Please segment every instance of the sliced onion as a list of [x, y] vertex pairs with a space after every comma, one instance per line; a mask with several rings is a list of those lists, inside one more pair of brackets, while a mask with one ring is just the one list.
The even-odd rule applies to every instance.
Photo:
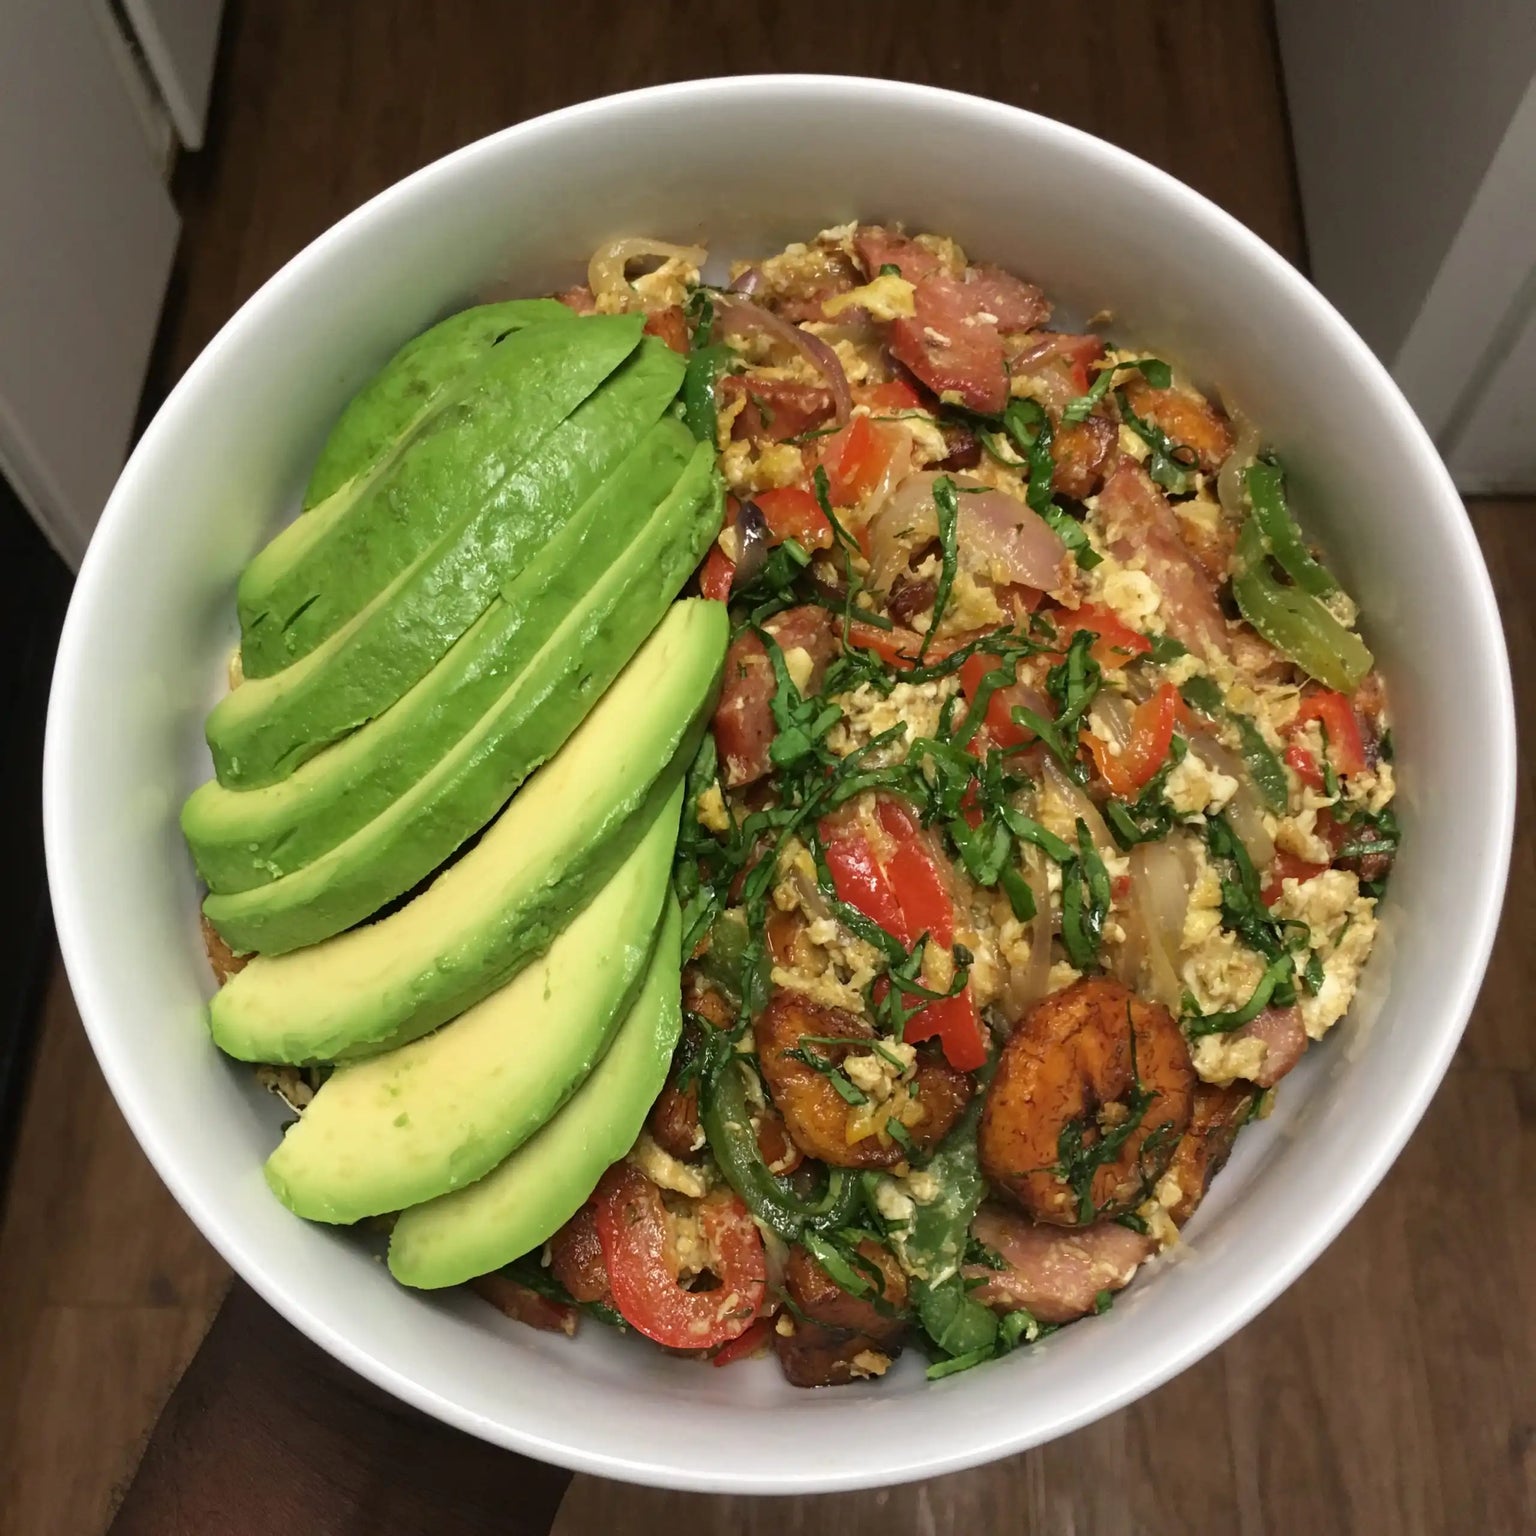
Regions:
[[730, 284], [731, 291], [750, 298], [762, 287], [764, 275], [760, 268], [748, 266]]
[[1264, 869], [1272, 861], [1275, 851], [1274, 842], [1265, 824], [1263, 803], [1240, 758], [1211, 735], [1200, 733], [1196, 739], [1199, 755], [1224, 775], [1235, 779], [1240, 787], [1224, 808], [1224, 813], [1256, 869]]
[[769, 531], [762, 511], [754, 501], [748, 500], [740, 504], [735, 526], [738, 547], [731, 587], [733, 591], [747, 587], [759, 575], [767, 561], [769, 550]]
[[882, 499], [871, 498], [872, 514], [867, 525], [868, 535], [866, 546], [870, 550], [871, 584], [877, 591], [886, 592], [906, 569], [912, 553], [937, 535], [937, 516], [932, 497], [932, 485], [937, 476], [934, 472], [920, 471], [906, 476]]
[[1247, 505], [1242, 479], [1242, 472], [1255, 458], [1260, 442], [1257, 426], [1235, 409], [1230, 415], [1237, 432], [1233, 447], [1222, 464], [1217, 477], [1217, 493], [1222, 508], [1231, 517], [1238, 520], [1246, 515]]
[[[960, 491], [957, 542], [962, 565], [990, 579], [1000, 572], [1007, 582], [1046, 591], [1056, 591], [1062, 584], [1062, 564], [1066, 551], [1058, 535], [1026, 504], [964, 475], [946, 475]], [[868, 525], [873, 587], [886, 592], [905, 568], [911, 553], [936, 536], [939, 528], [932, 489], [941, 472], [922, 471], [905, 476], [873, 514]]]
[[1130, 853], [1130, 913], [1143, 946], [1149, 992], [1159, 1001], [1174, 1011], [1180, 1008], [1183, 987], [1176, 967], [1189, 903], [1189, 882], [1183, 862], [1170, 839], [1140, 844]]
[[1065, 804], [1071, 816], [1084, 821], [1096, 850], [1102, 858], [1117, 858], [1119, 851], [1097, 807], [1081, 786], [1068, 778], [1054, 758], [1046, 756], [1043, 766], [1043, 777], [1050, 792]]
[[763, 1239], [767, 1285], [771, 1292], [778, 1293], [783, 1291], [785, 1271], [790, 1251], [782, 1237], [765, 1224], [759, 1222], [759, 1230]]
[[716, 304], [717, 325], [722, 335], [743, 335], [764, 334], [798, 351], [823, 377], [833, 397], [837, 420], [840, 424], [848, 421], [853, 410], [851, 391], [841, 363], [833, 349], [822, 339], [792, 324], [745, 298], [721, 295]]
[[1028, 506], [1001, 491], [989, 490], [962, 498], [960, 505], [960, 536], [975, 549], [991, 556], [991, 563], [1005, 569], [1010, 582], [1048, 592], [1058, 589], [1062, 584], [1061, 564], [1067, 551], [1060, 537]]
[[1053, 925], [1045, 855], [1030, 845], [1024, 852], [1024, 877], [1034, 899], [1035, 914], [1030, 924], [1030, 956], [1026, 967], [1009, 972], [1000, 999], [1003, 1012], [1010, 1024], [1014, 1023], [1034, 1004], [1047, 995], [1052, 958]]
[[598, 248], [591, 257], [588, 268], [588, 283], [595, 297], [607, 295], [633, 300], [637, 295], [627, 276], [627, 267], [634, 261], [656, 257], [663, 259], [682, 258], [696, 268], [702, 266], [708, 255], [706, 248], [695, 246], [681, 246], [644, 237], [632, 237], [612, 241]]

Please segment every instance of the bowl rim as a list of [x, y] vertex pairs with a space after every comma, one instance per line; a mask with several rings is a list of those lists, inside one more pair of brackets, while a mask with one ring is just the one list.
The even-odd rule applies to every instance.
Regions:
[[1510, 668], [1492, 582], [1459, 494], [1428, 435], [1387, 370], [1330, 302], [1278, 252], [1214, 202], [1147, 161], [1090, 133], [1018, 107], [939, 87], [855, 75], [762, 72], [656, 85], [579, 102], [489, 134], [423, 166], [349, 212], [289, 259], [239, 306], [178, 380], [126, 462], [84, 558], [58, 648], [49, 705], [43, 767], [44, 826], [48, 874], [58, 942], [82, 1021], [113, 1097], [162, 1182], [229, 1267], [294, 1326], [365, 1379], [463, 1431], [567, 1469], [657, 1486], [737, 1493], [820, 1493], [870, 1487], [867, 1473], [791, 1470], [774, 1478], [661, 1466], [542, 1437], [535, 1428], [496, 1423], [410, 1378], [307, 1310], [214, 1201], [204, 1201], [181, 1174], [178, 1156], [152, 1108], [126, 1081], [111, 994], [90, 950], [83, 882], [73, 880], [66, 785], [74, 742], [70, 731], [91, 609], [111, 575], [139, 461], [150, 457], [223, 356], [265, 323], [265, 311], [355, 230], [416, 195], [419, 187], [478, 157], [503, 155], [520, 141], [621, 117], [630, 107], [663, 101], [684, 109], [739, 103], [742, 94], [872, 104], [969, 113], [978, 133], [1020, 129], [1100, 159], [1215, 234], [1313, 316], [1321, 339], [1366, 373], [1412, 447], [1429, 517], [1448, 524], [1466, 575], [1482, 598], [1466, 618], [1476, 648], [1493, 668], [1494, 718], [1487, 722], [1494, 749], [1485, 765], [1495, 861], [1468, 906], [1465, 946], [1429, 1065], [1378, 1128], [1370, 1155], [1339, 1175], [1322, 1215], [1300, 1232], [1281, 1263], [1211, 1310], [1172, 1347], [1088, 1407], [1064, 1416], [1048, 1433], [1012, 1432], [1002, 1423], [992, 1437], [918, 1456], [883, 1481], [908, 1481], [971, 1468], [1082, 1428], [1159, 1387], [1228, 1339], [1291, 1286], [1356, 1214], [1398, 1156], [1443, 1078], [1477, 998], [1495, 939], [1512, 852], [1516, 774], [1515, 717]]

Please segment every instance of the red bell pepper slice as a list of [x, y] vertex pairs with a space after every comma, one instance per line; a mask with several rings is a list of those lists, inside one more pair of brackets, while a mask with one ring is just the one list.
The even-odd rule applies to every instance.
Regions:
[[715, 1259], [710, 1266], [721, 1284], [711, 1291], [691, 1292], [682, 1288], [667, 1256], [667, 1215], [659, 1189], [629, 1163], [621, 1162], [608, 1169], [593, 1197], [595, 1220], [615, 1306], [632, 1328], [669, 1348], [708, 1349], [742, 1336], [760, 1312], [766, 1292], [766, 1260], [762, 1237], [741, 1199], [729, 1191], [715, 1190], [698, 1205], [698, 1219]]
[[[759, 493], [752, 499], [763, 516], [771, 548], [792, 537], [806, 550], [830, 548], [834, 539], [833, 529], [814, 494], [803, 487], [781, 487]], [[729, 598], [735, 565], [717, 543], [711, 549], [700, 569], [700, 592], [707, 598], [724, 601]], [[739, 503], [735, 497], [727, 497], [724, 518], [725, 527], [735, 527], [739, 516]]]
[[1101, 778], [1115, 795], [1123, 797], [1136, 793], [1147, 783], [1168, 758], [1181, 701], [1177, 689], [1170, 683], [1164, 683], [1154, 695], [1136, 707], [1132, 715], [1129, 738], [1117, 755], [1109, 744], [1089, 730], [1081, 731], [1079, 740], [1092, 755]]
[[[1008, 749], [1024, 745], [1035, 739], [1034, 732], [1012, 720], [1012, 708], [1030, 702], [1032, 695], [1027, 697], [1018, 683], [998, 687], [988, 699], [983, 724], [991, 744], [999, 748]], [[977, 652], [967, 658], [960, 670], [961, 690], [972, 702], [977, 698], [985, 678], [1004, 665], [997, 657]]]
[[1305, 695], [1293, 725], [1293, 730], [1299, 730], [1311, 720], [1319, 720], [1326, 736], [1328, 757], [1337, 773], [1346, 776], [1366, 771], [1367, 763], [1364, 741], [1358, 717], [1349, 699], [1341, 693], [1325, 690], [1315, 690]]
[[[821, 832], [836, 894], [908, 946], [926, 932], [933, 943], [947, 947], [954, 942], [954, 910], [949, 891], [909, 812], [896, 801], [881, 799], [878, 812], [883, 828], [896, 847], [883, 868], [875, 859], [867, 842], [855, 829], [823, 821]], [[915, 1042], [937, 1036], [947, 1061], [959, 1070], [973, 1071], [987, 1061], [985, 1037], [969, 987], [954, 996], [929, 1002], [908, 1020], [904, 1037]]]
[[1307, 786], [1315, 791], [1321, 792], [1325, 786], [1322, 772], [1313, 754], [1301, 743], [1292, 741], [1287, 747], [1284, 756], [1284, 760]]
[[1151, 641], [1145, 636], [1131, 629], [1109, 608], [1093, 604], [1083, 604], [1075, 610], [1053, 614], [1059, 637], [1068, 641], [1077, 630], [1088, 630], [1099, 637], [1090, 650], [1090, 655], [1106, 670], [1117, 669], [1152, 650]]
[[852, 826], [839, 826], [826, 819], [819, 826], [827, 863], [838, 899], [856, 909], [905, 944], [909, 943], [904, 914], [886, 872], [877, 862], [866, 840]]

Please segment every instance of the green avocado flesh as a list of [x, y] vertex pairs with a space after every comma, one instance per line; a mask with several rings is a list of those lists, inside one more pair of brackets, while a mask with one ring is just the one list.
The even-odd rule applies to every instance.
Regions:
[[421, 1288], [449, 1287], [498, 1268], [539, 1247], [584, 1203], [608, 1166], [630, 1150], [665, 1080], [681, 1027], [680, 984], [681, 915], [675, 899], [670, 898], [641, 989], [603, 1057], [574, 1095], [544, 1127], [478, 1181], [402, 1212], [392, 1231], [388, 1259], [391, 1271], [402, 1283]]
[[325, 1083], [266, 1164], [267, 1183], [291, 1211], [314, 1220], [342, 1224], [430, 1200], [479, 1180], [537, 1131], [587, 1077], [604, 1052], [635, 994], [655, 940], [675, 847], [683, 786], [677, 785], [627, 860], [541, 958], [479, 1004], [430, 1035], [370, 1060], [340, 1066]]
[[[240, 893], [298, 871], [352, 836], [419, 780], [482, 719], [517, 737], [499, 778], [488, 779], [485, 793], [459, 807], [463, 836], [479, 829], [464, 818], [493, 814], [517, 784], [559, 742], [526, 730], [527, 710], [501, 707], [519, 699], [529, 706], [542, 696], [529, 666], [561, 664], [551, 638], [607, 624], [605, 674], [613, 676], [661, 616], [719, 521], [706, 462], [684, 477], [697, 446], [685, 427], [669, 415], [653, 426], [631, 455], [433, 669], [389, 710], [320, 753], [275, 786], [235, 791], [210, 780], [193, 793], [182, 814], [182, 826], [202, 877], [215, 894]], [[395, 882], [404, 891], [434, 865], [400, 871]]]
[[536, 323], [574, 318], [574, 312], [555, 299], [522, 299], [477, 306], [454, 314], [409, 341], [346, 406], [330, 433], [316, 463], [303, 499], [304, 510], [312, 510], [358, 476], [367, 474], [404, 442], [421, 422], [455, 392], [475, 366], [483, 362], [491, 347], [510, 333]]
[[[497, 813], [526, 774], [557, 752], [588, 715], [658, 623], [720, 524], [719, 492], [707, 444], [695, 450], [686, 470], [647, 526], [640, 550], [608, 568], [585, 596], [571, 602], [542, 645], [469, 730], [365, 826], [302, 868], [260, 887], [206, 898], [205, 913], [231, 948], [274, 956], [327, 940], [371, 916], [399, 895], [414, 888]], [[577, 591], [585, 578], [574, 568], [565, 574]]]
[[609, 325], [610, 317], [597, 317], [602, 323], [547, 322], [520, 328], [492, 347], [442, 389], [432, 408], [399, 441], [349, 482], [277, 535], [243, 572], [237, 590], [243, 668], [252, 679], [272, 675], [302, 657], [340, 627], [487, 494], [619, 366], [639, 342], [634, 324]]
[[[385, 1049], [430, 1031], [502, 985], [545, 947], [629, 853], [645, 824], [636, 815], [665, 801], [686, 767], [718, 688], [728, 630], [724, 605], [697, 599], [677, 603], [555, 756], [532, 776], [478, 841], [418, 895], [388, 916], [295, 953], [259, 955], [215, 994], [209, 1014], [214, 1039], [227, 1053], [248, 1061], [304, 1064]], [[417, 808], [441, 790], [451, 806], [455, 781], [472, 776], [478, 758], [469, 739], [351, 844], [391, 819], [404, 839], [431, 816]], [[294, 882], [323, 882], [352, 851], [350, 842], [309, 868], [257, 892], [208, 900], [209, 916]], [[555, 697], [580, 685], [585, 658], [577, 644], [571, 671], [548, 684]]]
[[681, 380], [681, 359], [660, 343], [648, 342], [611, 382], [565, 421], [537, 450], [475, 503], [473, 511], [336, 633], [296, 664], [271, 677], [248, 680], [218, 703], [205, 727], [217, 776], [226, 785], [250, 789], [281, 780], [329, 743], [387, 709], [432, 667], [484, 612], [500, 588], [515, 578], [633, 449], [669, 404]]

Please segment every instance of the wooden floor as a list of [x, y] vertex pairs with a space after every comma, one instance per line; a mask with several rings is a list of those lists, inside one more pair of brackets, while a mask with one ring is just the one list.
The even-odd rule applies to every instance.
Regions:
[[[1515, 854], [1512, 909], [1472, 1028], [1422, 1128], [1368, 1209], [1299, 1284], [1225, 1348], [1147, 1400], [1073, 1437], [993, 1467], [895, 1491], [773, 1503], [653, 1493], [577, 1478], [560, 1518], [560, 1532], [885, 1536], [1016, 1531], [1059, 1533], [1511, 1533], [1536, 1530], [1536, 1051], [1529, 1002], [1536, 990], [1536, 922], [1520, 904], [1536, 863], [1536, 828], [1523, 821]], [[404, 173], [479, 134], [572, 100], [662, 79], [769, 69], [828, 69], [922, 79], [996, 96], [1081, 125], [1149, 157], [1213, 196], [1294, 259], [1302, 250], [1266, 8], [1256, 0], [1141, 0], [957, 6], [912, 3], [620, 6], [568, 0], [558, 6], [381, 0], [253, 0], [230, 9], [210, 148], [183, 167], [177, 190], [188, 224], [150, 400], [164, 391], [241, 299], [336, 217]], [[227, 1275], [151, 1173], [106, 1093], [61, 977], [55, 976], [0, 1234], [0, 1536], [91, 1536], [101, 1530], [154, 1415], [215, 1308]], [[1536, 509], [1489, 502], [1473, 511], [1504, 606], [1527, 740], [1536, 712]]]

